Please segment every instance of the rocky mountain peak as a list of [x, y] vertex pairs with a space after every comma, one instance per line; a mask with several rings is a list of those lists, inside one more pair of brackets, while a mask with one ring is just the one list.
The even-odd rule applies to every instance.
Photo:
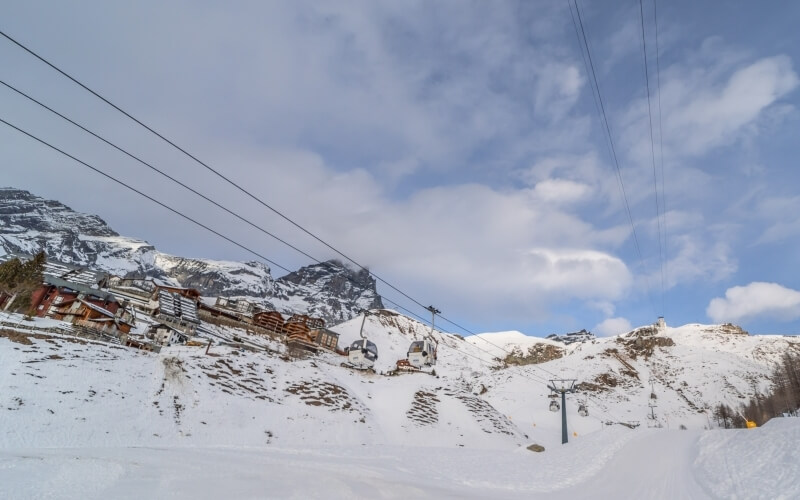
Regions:
[[77, 212], [57, 201], [44, 199], [24, 190], [7, 187], [0, 189], [0, 230], [4, 233], [14, 233], [24, 231], [57, 232], [94, 236], [113, 237], [120, 235], [112, 230], [104, 220], [95, 215], [88, 215]]
[[276, 280], [268, 303], [280, 311], [282, 307], [294, 312], [301, 312], [304, 308], [309, 314], [321, 316], [328, 324], [336, 324], [356, 316], [359, 309], [374, 309], [383, 308], [382, 300], [376, 289], [376, 282], [367, 269], [352, 270], [336, 259], [303, 267]]
[[582, 330], [565, 334], [552, 334], [547, 336], [546, 339], [558, 342], [568, 345], [575, 343], [592, 342], [590, 341], [596, 340], [596, 336], [592, 333], [584, 329]]
[[206, 297], [224, 296], [245, 298], [285, 314], [298, 313], [321, 317], [329, 326], [351, 318], [362, 308], [371, 309], [383, 307], [374, 279], [366, 269], [354, 270], [335, 260], [307, 266], [274, 280], [267, 265], [260, 262], [238, 262], [178, 257], [162, 253], [145, 241], [121, 236], [99, 217], [80, 213], [57, 201], [47, 200], [20, 189], [0, 187], [0, 255], [7, 253], [35, 254], [42, 249], [52, 259], [121, 276], [153, 277], [176, 285], [198, 289]]

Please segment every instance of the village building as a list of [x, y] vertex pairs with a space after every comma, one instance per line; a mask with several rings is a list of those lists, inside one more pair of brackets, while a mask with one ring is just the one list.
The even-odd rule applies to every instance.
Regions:
[[132, 316], [123, 308], [119, 308], [114, 312], [82, 299], [78, 299], [66, 304], [61, 304], [50, 307], [54, 309], [52, 316], [56, 319], [68, 321], [72, 324], [93, 329], [116, 336], [129, 333], [133, 325]]
[[158, 292], [162, 290], [180, 295], [194, 301], [199, 300], [200, 292], [194, 289], [175, 286], [154, 278], [124, 278], [117, 276], [110, 276], [104, 283], [109, 290], [113, 294], [120, 300], [127, 300], [132, 307], [148, 315], [152, 316], [156, 314], [159, 308]]
[[45, 275], [43, 285], [33, 292], [31, 298], [31, 307], [37, 317], [55, 317], [58, 309], [71, 304], [76, 301], [82, 300], [115, 314], [121, 305], [111, 293], [85, 285], [76, 283], [51, 276]]
[[147, 336], [153, 339], [153, 342], [159, 345], [166, 346], [185, 343], [189, 339], [189, 335], [184, 332], [164, 323], [152, 324], [148, 329]]
[[[105, 278], [106, 274], [84, 267], [65, 263], [50, 259], [45, 261], [43, 272], [43, 286], [50, 282], [73, 285], [73, 290], [80, 286], [91, 290], [93, 294], [97, 291], [98, 286]], [[26, 254], [17, 254], [13, 253], [0, 256], [0, 264], [13, 259], [18, 259], [23, 263], [28, 261], [34, 257]], [[12, 295], [0, 292], [0, 311], [11, 305]], [[35, 315], [44, 316], [39, 311], [40, 300], [36, 293], [42, 294], [45, 290], [36, 290], [31, 304], [36, 311]]]
[[281, 335], [285, 334], [284, 325], [285, 321], [281, 313], [274, 311], [258, 311], [253, 316], [253, 324], [277, 335]]
[[339, 335], [332, 331], [325, 329], [325, 322], [320, 318], [313, 318], [306, 315], [294, 314], [288, 319], [284, 325], [284, 330], [286, 333], [286, 343], [290, 350], [295, 351], [305, 351], [316, 352], [321, 349], [332, 351], [337, 351]]
[[257, 304], [248, 300], [239, 298], [217, 297], [215, 304], [216, 308], [222, 309], [248, 316], [252, 316], [254, 312], [256, 312], [258, 308]]
[[210, 317], [215, 318], [219, 318], [231, 321], [238, 322], [242, 321], [241, 315], [232, 311], [216, 307], [208, 304], [202, 300], [199, 301], [197, 306], [201, 319]]
[[188, 336], [193, 336], [197, 328], [201, 322], [198, 316], [197, 302], [183, 295], [169, 291], [165, 289], [158, 289], [158, 307], [154, 315], [157, 320], [173, 328], [182, 332]]

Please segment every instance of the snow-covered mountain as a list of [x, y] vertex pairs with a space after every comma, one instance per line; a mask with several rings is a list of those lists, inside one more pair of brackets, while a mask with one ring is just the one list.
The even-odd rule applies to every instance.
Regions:
[[[241, 337], [267, 350], [252, 352], [217, 344], [208, 356], [198, 347], [166, 347], [158, 355], [46, 333], [0, 333], [0, 365], [16, 368], [1, 373], [2, 405], [15, 411], [0, 413], [0, 444], [24, 445], [27, 438], [48, 446], [111, 442], [122, 445], [239, 444], [274, 441], [287, 445], [342, 445], [348, 443], [427, 446], [506, 447], [536, 442], [548, 446], [559, 442], [561, 414], [548, 411], [549, 379], [576, 379], [579, 391], [567, 398], [570, 434], [587, 435], [602, 428], [601, 422], [637, 422], [647, 428], [647, 415], [656, 414], [652, 426], [698, 429], [715, 426], [710, 410], [720, 402], [735, 406], [772, 385], [768, 377], [777, 360], [788, 350], [800, 351], [800, 338], [776, 336], [751, 336], [725, 325], [690, 325], [658, 331], [648, 326], [620, 336], [566, 346], [563, 356], [539, 363], [509, 364], [504, 359], [517, 350], [564, 344], [508, 332], [467, 337], [434, 331], [439, 348], [435, 376], [421, 373], [388, 376], [398, 359], [405, 358], [409, 344], [429, 334], [429, 327], [391, 310], [380, 310], [365, 319], [363, 334], [379, 347], [376, 375], [340, 367], [345, 358], [328, 352], [302, 361], [283, 357], [281, 343], [228, 328], [205, 325], [224, 338]], [[33, 427], [46, 429], [52, 413], [59, 415], [58, 422], [69, 422], [69, 432], [54, 432], [32, 437], [12, 431], [37, 419], [43, 420]], [[359, 316], [334, 327], [343, 347], [358, 338], [362, 320]], [[104, 432], [109, 422], [125, 422], [125, 428], [108, 437]], [[576, 413], [579, 402], [589, 406], [589, 416], [581, 417]], [[36, 319], [41, 327], [57, 326], [54, 320]]]
[[[709, 410], [720, 402], [734, 406], [770, 386], [769, 374], [775, 362], [787, 351], [800, 351], [800, 339], [782, 336], [752, 336], [731, 325], [688, 325], [658, 330], [648, 325], [623, 335], [567, 345], [510, 331], [467, 337], [433, 331], [439, 347], [435, 375], [420, 373], [389, 376], [397, 360], [405, 357], [410, 342], [431, 334], [427, 326], [393, 311], [380, 309], [364, 321], [364, 335], [379, 346], [376, 374], [360, 372], [341, 366], [344, 358], [329, 352], [301, 360], [285, 357], [283, 344], [225, 327], [205, 326], [221, 338], [241, 337], [253, 348], [245, 350], [234, 343], [217, 343], [206, 355], [203, 347], [173, 346], [156, 354], [54, 333], [60, 322], [39, 318], [25, 322], [21, 316], [0, 317], [0, 374], [0, 450], [12, 450], [7, 467], [27, 467], [41, 475], [43, 464], [61, 474], [100, 449], [113, 451], [113, 464], [130, 459], [132, 468], [156, 467], [158, 477], [187, 474], [193, 485], [198, 472], [218, 460], [254, 470], [246, 464], [255, 459], [270, 471], [282, 471], [272, 479], [284, 496], [307, 490], [320, 497], [371, 497], [371, 488], [354, 491], [340, 482], [395, 485], [385, 470], [396, 470], [404, 489], [416, 498], [470, 492], [472, 497], [525, 497], [567, 488], [561, 498], [581, 497], [577, 484], [594, 481], [591, 492], [606, 491], [604, 496], [627, 497], [624, 492], [596, 478], [601, 469], [612, 473], [619, 468], [605, 466], [623, 460], [627, 467], [646, 460], [681, 460], [697, 442], [702, 445], [686, 463], [714, 480], [704, 486], [725, 497], [744, 490], [716, 466], [735, 435], [750, 447], [731, 447], [739, 452], [759, 448], [758, 434], [719, 434], [703, 431], [717, 426]], [[561, 413], [548, 411], [548, 379], [577, 379], [579, 392], [567, 396], [569, 447], [561, 447]], [[542, 346], [563, 349], [560, 357], [523, 364], [507, 363], [509, 354], [539, 352]], [[358, 338], [362, 320], [359, 316], [334, 327], [343, 346]], [[751, 453], [746, 463], [753, 479], [783, 466], [785, 461], [765, 462]], [[745, 491], [781, 493], [797, 491], [792, 482], [774, 476], [770, 491], [754, 487]], [[105, 478], [122, 477], [105, 466], [91, 466]], [[529, 453], [525, 448], [533, 443], [544, 447], [545, 453]], [[30, 462], [45, 449], [52, 450], [44, 462]], [[662, 471], [649, 465], [647, 477], [654, 481]], [[587, 404], [589, 416], [578, 416], [578, 403]], [[662, 487], [681, 497], [675, 481]], [[778, 440], [797, 435], [788, 429], [774, 438]], [[665, 431], [681, 427], [690, 429], [672, 436]], [[62, 459], [58, 450], [79, 450]], [[654, 485], [635, 482], [636, 492]], [[226, 476], [247, 482], [231, 469]], [[91, 490], [86, 498], [100, 498], [99, 490]], [[629, 474], [630, 467], [612, 477]], [[94, 457], [91, 464], [108, 462]]]
[[353, 317], [359, 309], [382, 307], [381, 299], [376, 290], [375, 280], [365, 271], [354, 271], [335, 261], [309, 266], [274, 280], [268, 266], [260, 262], [238, 262], [179, 257], [162, 253], [145, 241], [119, 235], [98, 216], [81, 214], [56, 201], [42, 199], [26, 191], [10, 188], [0, 188], [0, 252], [33, 254], [43, 249], [49, 257], [67, 263], [85, 266], [122, 276], [144, 276], [157, 278], [176, 285], [198, 289], [206, 296], [245, 297], [287, 313], [302, 312], [321, 317], [330, 325]]

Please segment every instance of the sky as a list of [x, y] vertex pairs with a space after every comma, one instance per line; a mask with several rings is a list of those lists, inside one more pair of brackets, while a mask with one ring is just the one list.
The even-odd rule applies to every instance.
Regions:
[[[401, 290], [472, 332], [515, 330], [541, 336], [586, 328], [601, 336], [619, 333], [665, 316], [667, 324], [734, 322], [752, 333], [800, 334], [800, 281], [796, 249], [800, 241], [800, 142], [795, 138], [800, 125], [800, 34], [793, 23], [800, 15], [797, 2], [643, 2], [644, 41], [638, 1], [578, 2], [619, 166], [613, 161], [567, 1], [271, 2], [81, 2], [74, 4], [7, 0], [0, 5], [0, 28]], [[120, 234], [145, 239], [164, 252], [191, 257], [252, 261], [254, 257], [0, 124], [0, 185], [20, 188], [102, 217]], [[130, 151], [321, 260], [338, 256], [3, 38], [0, 42], [0, 78]], [[1, 86], [0, 116], [203, 222], [292, 270], [312, 261], [236, 220]], [[381, 283], [380, 293], [423, 316], [428, 314]], [[649, 71], [650, 113], [644, 53]]]

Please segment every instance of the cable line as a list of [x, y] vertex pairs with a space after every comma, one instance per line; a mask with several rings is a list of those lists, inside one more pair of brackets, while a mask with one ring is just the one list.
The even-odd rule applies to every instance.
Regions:
[[[255, 196], [219, 172], [99, 94], [0, 30], [0, 34], [18, 46], [158, 137], [245, 194], [327, 247], [414, 303], [424, 308], [423, 304], [388, 282], [303, 227], [276, 209]], [[268, 263], [287, 272], [291, 272], [288, 268], [243, 245], [172, 207], [165, 204], [124, 182], [85, 162], [38, 137], [0, 118], [0, 122], [116, 183], [124, 187], [240, 248], [258, 257]], [[5, 86], [39, 105], [112, 147], [185, 188], [221, 209], [319, 263], [320, 261], [232, 211], [132, 154], [5, 82], [0, 81]], [[520, 371], [524, 378], [547, 385], [545, 380], [535, 375]], [[425, 319], [393, 301], [384, 299], [426, 323]], [[464, 327], [440, 315], [443, 320], [472, 335], [477, 335]], [[477, 337], [510, 355], [508, 350], [482, 337]], [[484, 362], [481, 358], [467, 352], [456, 351]], [[495, 358], [493, 353], [472, 344], [476, 348]], [[540, 367], [533, 367], [548, 373], [551, 377], [556, 375]], [[626, 207], [632, 224], [632, 217], [625, 196]], [[617, 163], [620, 184], [623, 184]], [[634, 239], [636, 235], [634, 227]]]
[[662, 244], [662, 234], [661, 221], [659, 209], [657, 173], [656, 165], [652, 115], [648, 65], [646, 43], [643, 7], [643, 0], [639, 0], [641, 29], [645, 79], [648, 109], [649, 126], [651, 149], [651, 155], [655, 198], [659, 248], [659, 256], [661, 276], [661, 280], [662, 316], [663, 314], [664, 292], [664, 258]]
[[[626, 211], [632, 231], [635, 246], [644, 275], [645, 286], [649, 300], [654, 311], [656, 310], [650, 289], [640, 245], [623, 181], [621, 170], [617, 153], [613, 142], [613, 138], [602, 97], [585, 30], [584, 25], [577, 1], [573, 0], [578, 22], [576, 26], [576, 33], [577, 35], [579, 25], [582, 36], [578, 36], [578, 44], [584, 46], [588, 57], [590, 73], [597, 91], [601, 114], [601, 122], [604, 126], [607, 134], [611, 150], [612, 158], [616, 171], [618, 180]], [[576, 20], [573, 16], [573, 24]]]
[[287, 272], [291, 272], [289, 269], [273, 261], [261, 254], [241, 244], [183, 213], [178, 210], [163, 203], [128, 184], [83, 161], [59, 148], [7, 121], [0, 116], [0, 122], [59, 153], [112, 181], [119, 184], [181, 217], [231, 243], [238, 247]]
[[427, 307], [422, 302], [418, 301], [339, 250], [258, 197], [248, 191], [232, 180], [158, 132], [75, 78], [9, 35], [0, 30], [0, 34], [7, 39], [45, 64], [107, 104], [153, 134], [244, 194], [280, 217], [362, 270], [366, 271], [376, 279], [414, 303], [423, 308]]
[[[664, 261], [665, 291], [668, 286], [668, 270], [669, 262], [668, 258], [666, 206], [665, 185], [666, 181], [664, 173], [663, 127], [661, 99], [660, 70], [660, 59], [658, 29], [657, 0], [653, 0], [654, 6], [654, 16], [656, 55], [658, 110], [659, 132], [660, 156], [660, 163], [662, 184], [661, 185], [662, 191], [661, 202], [663, 222], [663, 228], [664, 236], [663, 240], [664, 250]], [[662, 303], [662, 312], [665, 317], [666, 315], [665, 303]], [[662, 294], [662, 301], [665, 299]]]
[[[295, 246], [224, 206], [142, 159], [87, 128], [31, 96], [0, 79], [1, 84], [87, 133], [157, 173], [191, 192], [254, 228], [280, 242], [311, 260], [321, 264], [321, 260], [307, 253]], [[423, 321], [428, 322], [426, 318], [416, 314], [397, 303], [386, 298], [382, 297], [388, 302]], [[443, 320], [472, 335], [477, 334], [440, 315]], [[359, 284], [351, 276], [344, 276], [354, 284]], [[499, 348], [500, 347], [482, 338], [481, 339]]]
[[[226, 236], [173, 208], [163, 203], [126, 183], [83, 161], [59, 148], [20, 128], [1, 118], [0, 122], [10, 127], [44, 145], [60, 153], [65, 156], [116, 183], [121, 185], [147, 199], [225, 240], [246, 251], [258, 257], [272, 265], [287, 272], [292, 272], [286, 267], [281, 265], [274, 261]], [[383, 300], [416, 317], [425, 322], [425, 319], [399, 304], [387, 298], [382, 297]], [[138, 158], [115, 146], [101, 137], [96, 135], [90, 131], [86, 130], [89, 133], [113, 146], [121, 151], [138, 160]], [[59, 114], [63, 118], [78, 126], [81, 126], [66, 118]], [[4, 82], [0, 82], [16, 91], [18, 91]], [[348, 275], [347, 279], [352, 280]], [[199, 196], [204, 196], [198, 193]]]

